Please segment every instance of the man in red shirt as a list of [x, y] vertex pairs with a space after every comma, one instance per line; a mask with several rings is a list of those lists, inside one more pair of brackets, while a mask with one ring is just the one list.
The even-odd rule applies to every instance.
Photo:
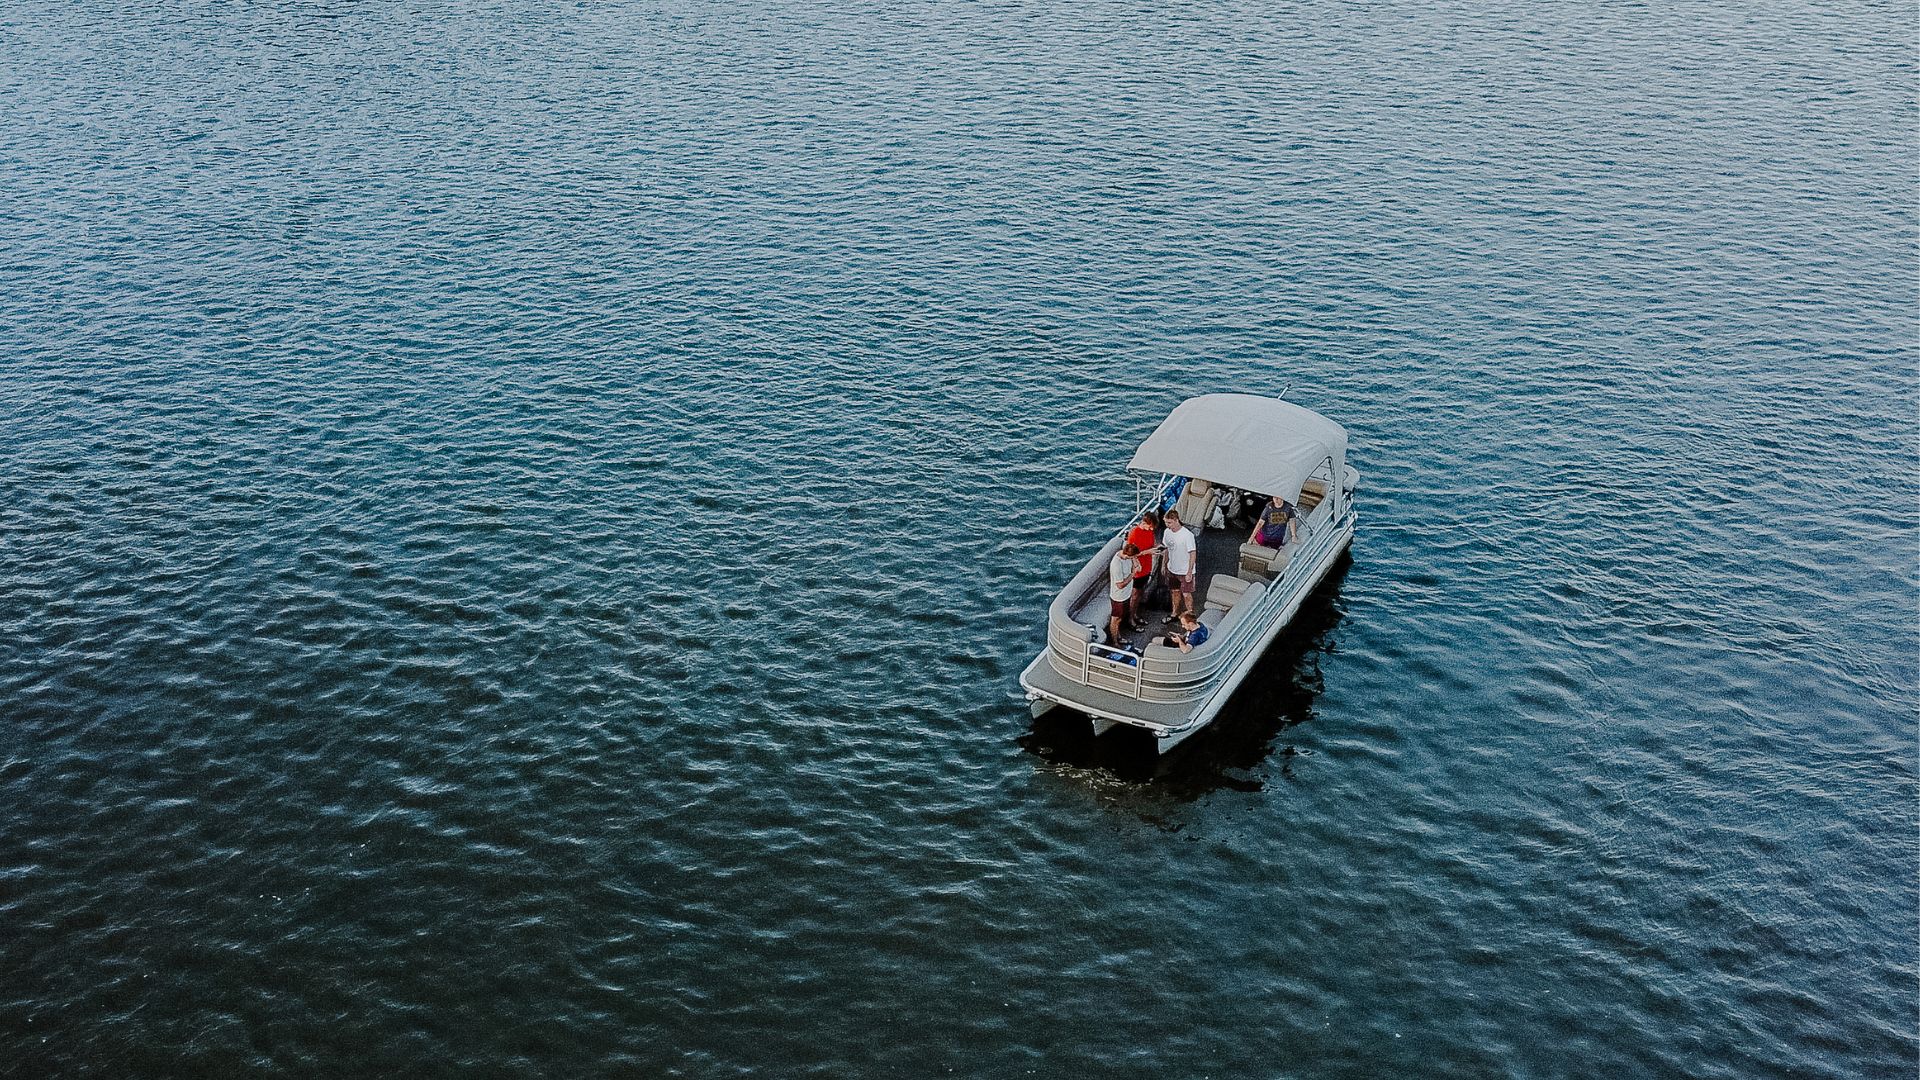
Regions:
[[1153, 511], [1149, 510], [1144, 512], [1128, 533], [1127, 542], [1133, 546], [1137, 552], [1130, 611], [1132, 629], [1138, 630], [1143, 627], [1142, 611], [1147, 584], [1151, 580], [1155, 554], [1159, 551], [1156, 532], [1159, 525], [1158, 515]]

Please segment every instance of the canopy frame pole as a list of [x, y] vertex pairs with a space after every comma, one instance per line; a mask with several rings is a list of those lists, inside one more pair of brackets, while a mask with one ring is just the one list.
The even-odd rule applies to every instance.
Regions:
[[[1137, 520], [1143, 511], [1149, 507], [1147, 474], [1129, 471], [1135, 482], [1135, 501], [1133, 520]], [[1153, 509], [1158, 513], [1160, 501], [1164, 501], [1168, 489], [1175, 478], [1172, 474], [1163, 472], [1151, 488]], [[1127, 528], [1131, 528], [1131, 520]]]

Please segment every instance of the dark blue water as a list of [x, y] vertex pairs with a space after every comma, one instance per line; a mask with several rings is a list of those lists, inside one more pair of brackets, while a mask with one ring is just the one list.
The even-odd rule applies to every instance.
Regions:
[[[1912, 5], [1461, 5], [451, 4], [118, 5], [23, 2], [0, 10], [0, 1038], [0, 1074], [61, 1075], [1912, 1077], [1919, 1052], [1916, 782], [1920, 139]], [[1288, 392], [1349, 426], [1363, 481], [1353, 562], [1212, 730], [1154, 772], [1118, 748], [1033, 729], [1016, 686], [1053, 591], [1131, 506], [1120, 466], [1158, 417], [1193, 392]]]

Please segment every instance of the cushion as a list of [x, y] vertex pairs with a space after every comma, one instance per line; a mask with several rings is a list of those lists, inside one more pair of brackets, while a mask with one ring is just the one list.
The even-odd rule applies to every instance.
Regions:
[[1206, 529], [1206, 517], [1212, 501], [1210, 484], [1205, 480], [1191, 479], [1173, 509], [1178, 513], [1184, 525], [1197, 535]]
[[1274, 552], [1269, 561], [1269, 568], [1272, 573], [1277, 575], [1286, 569], [1299, 545], [1297, 542]]
[[1198, 647], [1196, 651], [1206, 650], [1214, 641], [1222, 639], [1266, 591], [1266, 586], [1260, 582], [1242, 583], [1243, 590], [1231, 608], [1227, 610], [1211, 606], [1201, 613], [1200, 621], [1215, 632], [1208, 642]]
[[1248, 585], [1247, 581], [1232, 575], [1215, 574], [1208, 585], [1205, 594], [1205, 607], [1213, 608], [1228, 609], [1240, 600]]
[[1276, 550], [1253, 543], [1246, 543], [1241, 545], [1239, 552], [1239, 567], [1241, 575], [1251, 577], [1265, 577], [1269, 572], [1269, 564]]
[[1284, 548], [1274, 549], [1251, 543], [1243, 544], [1240, 549], [1240, 576], [1267, 580], [1281, 573], [1290, 562], [1294, 551], [1300, 545], [1298, 540]]

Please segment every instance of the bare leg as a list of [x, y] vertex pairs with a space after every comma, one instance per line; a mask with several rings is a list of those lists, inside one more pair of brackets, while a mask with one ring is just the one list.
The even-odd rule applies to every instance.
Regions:
[[1109, 641], [1111, 646], [1117, 648], [1122, 645], [1121, 630], [1121, 617], [1117, 615], [1112, 615], [1109, 621]]

